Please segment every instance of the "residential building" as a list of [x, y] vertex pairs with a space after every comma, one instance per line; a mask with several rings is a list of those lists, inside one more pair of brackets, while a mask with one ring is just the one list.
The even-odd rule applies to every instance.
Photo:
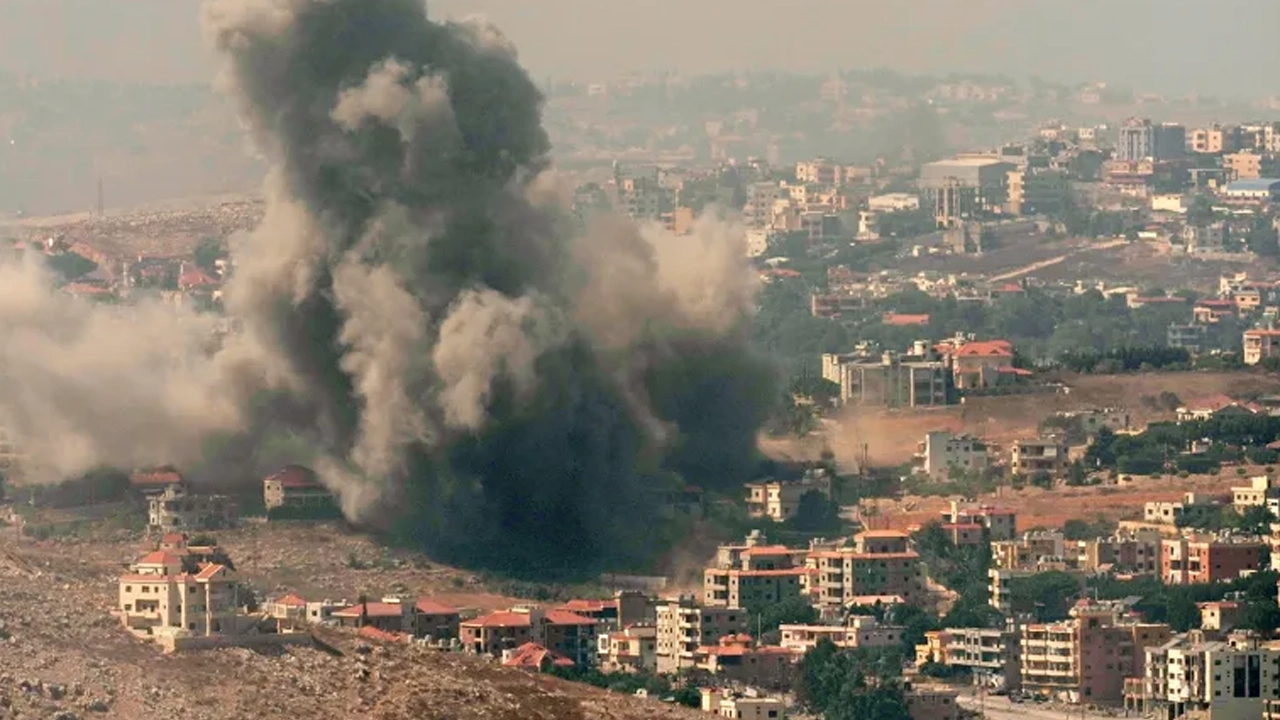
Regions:
[[808, 573], [804, 567], [792, 565], [791, 551], [785, 548], [753, 548], [748, 550], [741, 566], [734, 568], [711, 567], [704, 570], [704, 604], [708, 606], [742, 608], [749, 610], [760, 608], [787, 600], [800, 597]]
[[1156, 125], [1148, 119], [1132, 118], [1124, 123], [1121, 127], [1114, 159], [1123, 162], [1137, 162], [1146, 159], [1157, 161], [1183, 157], [1186, 149], [1186, 131], [1183, 126], [1170, 123]]
[[1264, 716], [1264, 707], [1280, 695], [1280, 650], [1263, 646], [1257, 639], [1246, 634], [1233, 634], [1223, 641], [1208, 640], [1202, 633], [1194, 632], [1175, 637], [1146, 651], [1141, 683], [1128, 700], [1130, 709], [1144, 713], [1158, 713], [1164, 717], [1196, 717], [1208, 720], [1250, 720]]
[[624, 629], [602, 633], [598, 639], [598, 653], [600, 670], [605, 673], [628, 672], [656, 673], [657, 669], [657, 630], [655, 625], [632, 625]]
[[289, 465], [263, 480], [264, 503], [268, 511], [280, 508], [294, 508], [301, 509], [327, 506], [333, 502], [332, 493], [321, 484], [315, 472], [308, 468], [298, 465]]
[[1250, 329], [1243, 332], [1243, 362], [1247, 365], [1257, 365], [1265, 359], [1275, 357], [1280, 354], [1280, 330], [1266, 329]]
[[1201, 618], [1200, 630], [1218, 633], [1226, 632], [1236, 628], [1243, 615], [1244, 607], [1239, 601], [1218, 601], [1197, 603]]
[[1012, 586], [1017, 579], [1027, 577], [1038, 572], [1040, 568], [1022, 569], [1014, 569], [994, 567], [988, 570], [989, 605], [1007, 616], [1013, 615], [1012, 598]]
[[184, 484], [170, 484], [158, 493], [148, 495], [148, 528], [154, 532], [171, 533], [192, 530], [215, 530], [234, 526], [239, 519], [238, 506], [233, 498], [221, 495], [190, 495]]
[[572, 659], [534, 642], [529, 642], [514, 649], [503, 649], [501, 656], [501, 662], [504, 667], [517, 668], [541, 673], [548, 672], [554, 668], [570, 668], [577, 665]]
[[958, 501], [952, 500], [948, 509], [941, 511], [941, 520], [943, 524], [975, 524], [987, 529], [991, 540], [1008, 540], [1016, 537], [1016, 511], [989, 505], [963, 505]]
[[954, 435], [947, 431], [933, 431], [926, 433], [924, 441], [918, 445], [917, 457], [921, 463], [920, 470], [932, 479], [939, 481], [945, 480], [955, 473], [984, 472], [988, 466], [988, 451], [986, 443], [979, 439], [969, 435]]
[[410, 634], [414, 633], [414, 605], [400, 598], [387, 597], [377, 601], [366, 601], [332, 612], [332, 618], [342, 627], [360, 628], [371, 627], [387, 633]]
[[961, 715], [961, 710], [957, 700], [958, 692], [949, 688], [918, 686], [912, 686], [905, 692], [904, 697], [911, 720], [958, 720]]
[[1093, 538], [1077, 541], [1069, 551], [1075, 568], [1089, 573], [1108, 572], [1131, 574], [1157, 574], [1160, 569], [1160, 537], [1155, 531], [1138, 531], [1134, 532], [1119, 532], [1107, 538]]
[[1266, 507], [1280, 518], [1280, 503], [1280, 486], [1276, 486], [1269, 475], [1250, 477], [1249, 485], [1232, 487], [1233, 501], [1233, 507], [1239, 512], [1244, 512], [1253, 507]]
[[1239, 578], [1243, 572], [1261, 569], [1268, 547], [1256, 537], [1205, 534], [1162, 539], [1161, 544], [1161, 580], [1167, 584], [1199, 584], [1233, 580]]
[[868, 359], [834, 355], [824, 355], [824, 377], [841, 386], [840, 398], [842, 403], [863, 406], [896, 407], [921, 407], [947, 405], [950, 401], [949, 370], [943, 362], [930, 360], [906, 360], [892, 353], [884, 353], [878, 362]]
[[898, 596], [908, 603], [919, 604], [925, 601], [923, 573], [918, 554], [908, 549], [908, 535], [895, 531], [867, 531], [855, 536], [855, 546], [810, 552], [806, 561], [807, 567], [814, 573], [810, 578], [810, 600], [821, 610], [842, 609], [854, 603], [860, 596]]
[[868, 198], [868, 209], [873, 212], [879, 213], [916, 210], [920, 209], [920, 198], [917, 194], [905, 193], [891, 193]]
[[780, 523], [792, 519], [799, 507], [801, 498], [811, 492], [815, 492], [825, 498], [830, 498], [832, 488], [830, 475], [821, 470], [808, 472], [800, 482], [785, 482], [777, 481], [750, 483], [745, 486], [748, 492], [746, 500], [748, 513], [753, 518], [767, 518]]
[[420, 598], [413, 605], [413, 632], [416, 637], [439, 641], [452, 640], [459, 637], [461, 614], [457, 608], [426, 598]]
[[701, 711], [722, 717], [743, 720], [785, 720], [786, 716], [785, 704], [782, 699], [760, 696], [756, 693], [746, 694], [735, 693], [717, 688], [705, 688], [701, 689]]
[[147, 638], [174, 637], [195, 637], [239, 634], [254, 622], [243, 613], [239, 597], [239, 586], [231, 569], [223, 564], [202, 562], [191, 568], [182, 554], [158, 550], [144, 556], [132, 565], [130, 572], [119, 577], [118, 613], [124, 627], [136, 636]]
[[1213, 496], [1203, 493], [1186, 492], [1181, 501], [1170, 502], [1166, 501], [1149, 501], [1144, 504], [1143, 520], [1148, 523], [1187, 526], [1195, 526], [1208, 518], [1221, 513], [1221, 506]]
[[1067, 551], [1067, 543], [1061, 531], [1053, 530], [1037, 530], [1025, 532], [1013, 540], [991, 541], [992, 567], [1013, 570], [1037, 569], [1043, 560], [1050, 559], [1065, 558]]
[[838, 318], [845, 314], [856, 313], [862, 309], [866, 303], [865, 299], [860, 295], [843, 292], [832, 292], [828, 293], [813, 293], [810, 298], [811, 313], [814, 318], [831, 319]]
[[1017, 440], [1012, 445], [1010, 468], [1014, 474], [1031, 475], [1043, 472], [1056, 477], [1064, 473], [1068, 463], [1068, 448], [1064, 438], [1057, 436], [1045, 436], [1040, 438]]
[[718, 642], [721, 637], [745, 633], [748, 627], [749, 613], [741, 608], [719, 607], [702, 607], [689, 595], [680, 598], [663, 601], [656, 606], [657, 664], [659, 673], [672, 673], [694, 667], [698, 648]]
[[135, 470], [130, 476], [130, 488], [145, 497], [160, 494], [170, 487], [179, 486], [185, 486], [185, 480], [177, 470], [169, 467]]
[[1218, 154], [1235, 150], [1237, 146], [1237, 134], [1234, 128], [1225, 128], [1216, 124], [1206, 128], [1194, 129], [1188, 136], [1188, 149], [1194, 153], [1207, 154]]
[[596, 621], [570, 612], [536, 607], [517, 607], [508, 611], [493, 613], [460, 623], [460, 637], [463, 647], [467, 652], [501, 657], [503, 650], [513, 650], [531, 641], [569, 658], [578, 666], [593, 665], [598, 648]]
[[1001, 208], [1008, 200], [1008, 173], [1015, 168], [995, 155], [962, 157], [924, 164], [918, 182], [925, 205], [933, 207], [936, 221], [941, 225], [949, 226], [982, 213]]
[[1138, 622], [1111, 604], [1091, 604], [1083, 600], [1071, 610], [1069, 620], [1057, 623], [1037, 623], [1021, 627], [1021, 681], [1024, 690], [1045, 694], [1069, 702], [1102, 705], [1120, 705], [1124, 699], [1125, 679], [1137, 675], [1143, 666], [1146, 648], [1160, 646], [1171, 636], [1169, 625]]
[[[1193, 322], [1202, 325], [1215, 325], [1226, 319], [1234, 318], [1238, 312], [1235, 303], [1230, 300], [1201, 299], [1193, 305]], [[1207, 228], [1197, 228], [1197, 231], [1213, 232]]]
[[1262, 156], [1254, 152], [1245, 151], [1223, 155], [1222, 160], [1223, 167], [1227, 169], [1234, 180], [1256, 180], [1263, 177], [1262, 168]]
[[297, 631], [307, 625], [307, 602], [299, 596], [291, 593], [277, 599], [264, 603], [263, 610], [269, 617], [277, 621], [277, 629], [281, 632]]
[[717, 643], [700, 647], [695, 654], [695, 668], [721, 680], [742, 685], [772, 689], [790, 689], [796, 673], [796, 665], [804, 652], [777, 646], [759, 646], [749, 634], [723, 636]]
[[1011, 215], [1059, 214], [1070, 202], [1072, 194], [1070, 178], [1065, 171], [1054, 169], [1024, 169], [1009, 170], [1008, 177], [1008, 198], [1007, 207]]
[[1020, 632], [1016, 623], [1010, 622], [1004, 629], [978, 628], [948, 628], [943, 630], [926, 632], [926, 643], [916, 646], [916, 666], [920, 667], [927, 663], [935, 663], [957, 668], [968, 669], [973, 673], [978, 684], [998, 689], [1017, 689], [1020, 685]]
[[944, 359], [953, 373], [955, 387], [959, 389], [972, 389], [992, 387], [999, 384], [1006, 378], [1016, 376], [1018, 369], [1013, 367], [1014, 353], [1013, 345], [1005, 340], [975, 341], [964, 338], [957, 338], [937, 345], [935, 349]]
[[852, 615], [844, 625], [818, 625], [784, 624], [780, 626], [781, 639], [780, 646], [798, 651], [802, 654], [815, 647], [823, 639], [829, 640], [838, 648], [845, 649], [885, 647], [899, 646], [905, 627], [880, 624], [874, 616]]

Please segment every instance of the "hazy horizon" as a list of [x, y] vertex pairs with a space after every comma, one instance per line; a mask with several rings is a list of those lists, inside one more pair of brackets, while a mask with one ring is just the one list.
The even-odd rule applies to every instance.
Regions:
[[[1280, 25], [1280, 4], [1254, 0], [1077, 0], [1069, 5], [1032, 0], [917, 0], [909, 5], [885, 0], [810, 0], [792, 7], [752, 0], [651, 0], [629, 3], [611, 0], [437, 0], [427, 3], [434, 18], [485, 15], [518, 45], [524, 65], [539, 79], [579, 80], [608, 77], [631, 71], [669, 70], [692, 74], [744, 69], [775, 69], [808, 72], [853, 68], [889, 68], [911, 73], [982, 72], [1069, 82], [1103, 81], [1158, 93], [1258, 97], [1280, 94], [1280, 78], [1264, 71], [1280, 60], [1280, 47], [1269, 41], [1269, 30]], [[0, 15], [0, 70], [39, 77], [162, 83], [206, 82], [213, 77], [214, 63], [199, 29], [199, 0], [4, 0]], [[1227, 47], [1229, 52], [1199, 52], [1204, 47]]]

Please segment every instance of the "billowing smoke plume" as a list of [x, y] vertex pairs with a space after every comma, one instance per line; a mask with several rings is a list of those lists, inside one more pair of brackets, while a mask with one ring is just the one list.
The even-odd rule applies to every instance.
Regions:
[[[87, 438], [96, 453], [159, 437], [178, 462], [203, 440], [213, 470], [266, 461], [266, 437], [302, 446], [352, 521], [425, 544], [453, 559], [518, 568], [574, 567], [630, 559], [647, 549], [660, 496], [681, 481], [726, 488], [745, 479], [755, 463], [754, 436], [773, 393], [771, 372], [746, 351], [746, 321], [754, 305], [754, 277], [745, 264], [740, 232], [714, 216], [701, 221], [692, 237], [676, 237], [617, 218], [601, 220], [582, 234], [569, 223], [546, 158], [550, 145], [540, 123], [542, 98], [499, 31], [482, 23], [434, 23], [419, 0], [206, 0], [204, 24], [226, 63], [224, 81], [273, 167], [267, 181], [268, 213], [258, 230], [233, 240], [236, 271], [225, 293], [227, 311], [244, 329], [213, 358], [156, 370], [154, 387], [117, 382], [120, 395], [143, 393], [136, 422], [121, 424], [116, 435]], [[110, 332], [87, 314], [60, 339], [74, 351]], [[165, 358], [137, 343], [127, 362], [162, 366]], [[97, 413], [110, 414], [128, 399], [110, 396]], [[52, 381], [83, 368], [55, 366], [48, 371]], [[29, 393], [74, 393], [52, 382]], [[88, 374], [113, 379], [110, 363]], [[191, 323], [168, 335], [186, 338]]]

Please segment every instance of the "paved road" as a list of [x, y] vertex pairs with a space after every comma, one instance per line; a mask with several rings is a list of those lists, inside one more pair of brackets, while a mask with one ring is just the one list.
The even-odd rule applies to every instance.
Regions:
[[1122, 711], [1112, 714], [1083, 711], [1079, 708], [1053, 707], [1040, 704], [1027, 702], [1015, 704], [1010, 702], [1006, 697], [987, 695], [984, 702], [975, 696], [962, 695], [958, 699], [959, 704], [964, 708], [977, 711], [981, 708], [988, 720], [1114, 720], [1125, 717]]

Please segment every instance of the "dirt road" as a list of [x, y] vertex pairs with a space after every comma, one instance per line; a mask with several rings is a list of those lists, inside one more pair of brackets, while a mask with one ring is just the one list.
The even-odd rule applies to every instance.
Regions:
[[1127, 717], [1120, 709], [1113, 714], [1093, 712], [1081, 707], [1058, 707], [1026, 702], [1015, 704], [1010, 702], [1006, 697], [988, 696], [980, 700], [977, 696], [960, 696], [957, 702], [966, 709], [977, 711], [981, 710], [986, 720], [1113, 720], [1117, 718]]

